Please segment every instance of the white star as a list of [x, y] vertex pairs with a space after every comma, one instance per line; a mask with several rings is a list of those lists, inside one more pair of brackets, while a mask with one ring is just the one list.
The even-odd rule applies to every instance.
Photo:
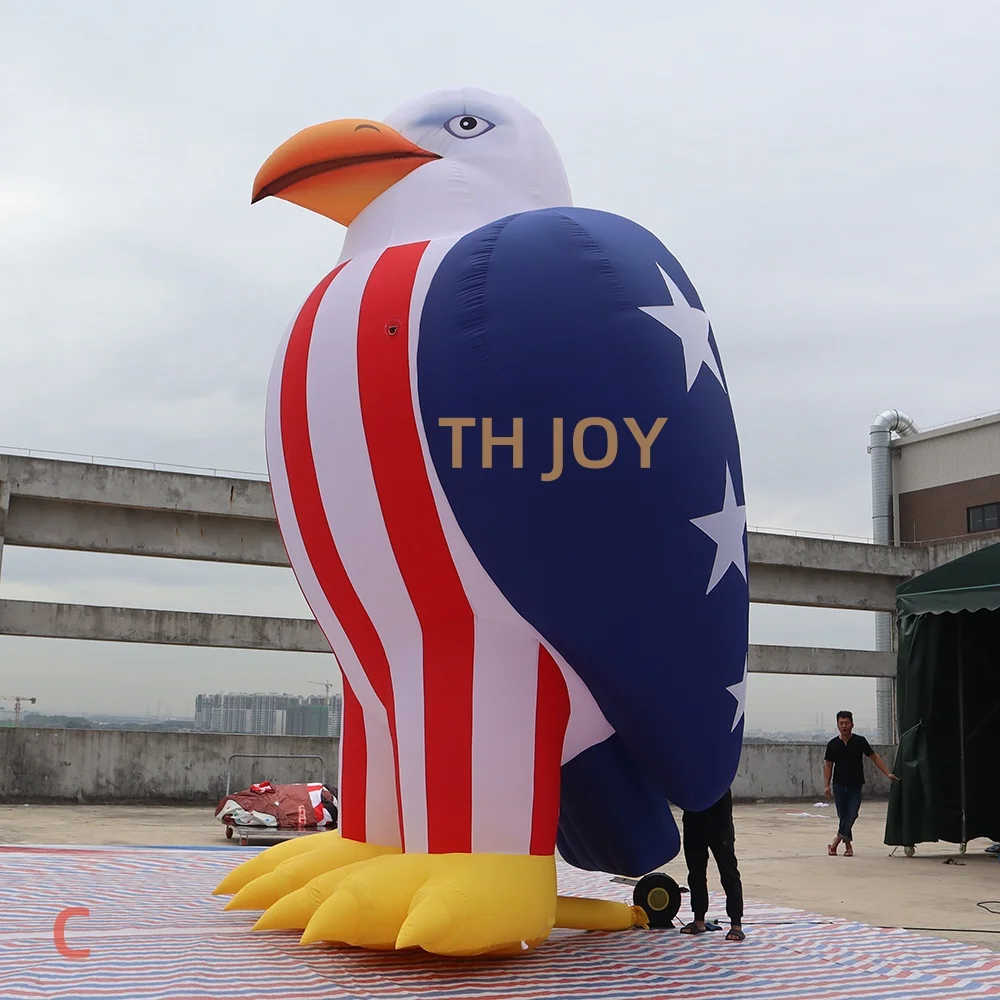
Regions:
[[681, 340], [683, 350], [687, 391], [691, 389], [700, 372], [703, 365], [707, 367], [725, 390], [720, 369], [709, 340], [710, 324], [706, 313], [701, 309], [692, 307], [684, 295], [659, 264], [657, 265], [673, 305], [639, 306], [641, 310], [655, 319]]
[[710, 593], [726, 574], [731, 566], [736, 566], [743, 578], [747, 579], [744, 544], [744, 536], [746, 528], [746, 507], [737, 505], [730, 469], [727, 462], [725, 495], [723, 508], [718, 512], [691, 519], [691, 523], [714, 540], [717, 547], [715, 558], [706, 594]]
[[733, 723], [731, 729], [732, 733], [744, 715], [747, 689], [748, 666], [745, 662], [743, 675], [741, 681], [736, 684], [727, 687], [726, 690], [731, 693], [737, 702], [737, 705]]

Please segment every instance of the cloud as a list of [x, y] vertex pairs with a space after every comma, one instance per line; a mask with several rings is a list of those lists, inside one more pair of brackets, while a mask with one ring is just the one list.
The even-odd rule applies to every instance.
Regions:
[[[870, 532], [867, 432], [875, 413], [898, 406], [924, 427], [997, 408], [1000, 216], [993, 173], [1000, 146], [1000, 100], [994, 50], [1000, 7], [984, 0], [946, 17], [928, 0], [897, 7], [850, 2], [824, 8], [781, 0], [767, 4], [540, 4], [517, 0], [497, 8], [439, 0], [429, 7], [393, 1], [376, 8], [303, 2], [277, 16], [272, 3], [166, 5], [37, 3], [6, 10], [0, 48], [0, 326], [4, 331], [4, 390], [0, 395], [0, 444], [263, 472], [263, 401], [274, 350], [296, 307], [336, 258], [343, 234], [336, 225], [283, 203], [248, 205], [252, 176], [276, 144], [306, 125], [336, 117], [379, 116], [420, 91], [464, 80], [512, 93], [542, 115], [561, 149], [577, 203], [627, 214], [660, 235], [688, 270], [709, 310], [736, 406], [751, 523], [862, 536]], [[111, 575], [93, 571], [93, 593], [135, 595], [156, 608], [183, 600], [285, 603], [277, 588], [238, 585], [207, 567], [157, 570], [138, 560]], [[235, 684], [256, 654], [134, 648], [101, 654], [101, 663], [130, 662], [129, 699], [169, 684], [200, 684], [204, 663], [227, 663]], [[60, 589], [64, 577], [40, 552], [19, 557], [6, 553], [0, 595], [19, 587]], [[51, 681], [53, 694], [87, 709], [112, 693], [70, 673]], [[49, 657], [93, 663], [93, 652], [25, 640], [16, 655], [42, 672]], [[866, 631], [835, 617], [809, 619], [830, 644], [860, 643]], [[804, 693], [778, 687], [772, 701], [809, 718], [820, 711]], [[795, 610], [772, 610], [778, 643], [803, 633]], [[756, 695], [774, 679], [752, 678], [749, 715]]]

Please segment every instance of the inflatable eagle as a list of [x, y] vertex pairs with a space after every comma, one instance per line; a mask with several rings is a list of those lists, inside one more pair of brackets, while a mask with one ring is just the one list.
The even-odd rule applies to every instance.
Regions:
[[277, 148], [257, 174], [252, 199], [282, 198], [347, 226], [341, 258], [305, 300], [279, 347], [268, 391], [265, 445], [278, 524], [297, 580], [340, 665], [345, 695], [340, 764], [341, 829], [280, 843], [235, 869], [215, 891], [235, 895], [226, 908], [265, 909], [256, 927], [302, 929], [303, 939], [382, 949], [419, 947], [445, 956], [521, 952], [544, 941], [554, 926], [624, 929], [644, 919], [627, 904], [557, 897], [555, 853], [577, 868], [639, 876], [675, 858], [680, 840], [669, 808], [706, 809], [731, 786], [741, 751], [748, 645], [746, 522], [738, 438], [724, 371], [708, 315], [686, 272], [654, 234], [621, 216], [575, 207], [555, 143], [537, 117], [515, 101], [473, 87], [437, 91], [398, 109], [385, 120], [339, 120], [305, 129]]

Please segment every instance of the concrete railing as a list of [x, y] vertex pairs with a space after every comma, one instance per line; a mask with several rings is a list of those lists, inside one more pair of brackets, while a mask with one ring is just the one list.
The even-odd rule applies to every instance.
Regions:
[[[264, 778], [277, 782], [320, 780], [320, 763], [313, 760], [267, 760], [266, 754], [319, 754], [324, 759], [327, 782], [337, 785], [338, 740], [318, 737], [268, 737], [232, 734], [21, 728], [0, 728], [0, 803], [121, 803], [215, 805], [225, 792], [228, 762], [231, 754], [259, 754], [260, 761], [240, 759], [232, 763], [232, 787], [235, 791]], [[733, 788], [737, 800], [818, 798], [823, 791], [823, 744], [746, 744]], [[872, 768], [866, 768], [869, 796], [887, 795], [888, 782]], [[894, 763], [894, 747], [875, 747], [890, 766]]]
[[[288, 566], [275, 517], [269, 483], [265, 480], [68, 461], [0, 453], [0, 562], [5, 545], [273, 567]], [[893, 612], [899, 583], [986, 544], [977, 537], [920, 549], [752, 530], [747, 534], [749, 595], [752, 603]], [[330, 653], [329, 645], [314, 620], [262, 617], [0, 599], [0, 637], [11, 636]], [[896, 666], [894, 653], [754, 644], [749, 651], [750, 672], [894, 678]], [[775, 775], [767, 778], [767, 788], [792, 788], [795, 782]], [[202, 776], [191, 787], [216, 788]], [[182, 797], [183, 784], [165, 782]], [[112, 787], [104, 777], [94, 788]], [[82, 779], [80, 789], [92, 787]]]
[[[0, 801], [23, 803], [75, 802], [84, 803], [215, 804], [225, 794], [229, 756], [233, 754], [260, 754], [261, 760], [236, 759], [232, 768], [232, 790], [238, 790], [266, 778], [278, 783], [321, 780], [324, 764], [326, 780], [336, 787], [339, 740], [315, 737], [274, 737], [236, 734], [21, 728], [0, 728]], [[267, 760], [269, 754], [321, 755], [323, 763], [313, 760]]]
[[[770, 799], [820, 799], [823, 791], [823, 762], [825, 754], [825, 744], [817, 743], [744, 744], [739, 770], [732, 786], [734, 797], [739, 800]], [[867, 797], [888, 797], [890, 781], [871, 765], [865, 764], [865, 793]], [[891, 769], [895, 761], [896, 747], [873, 744], [873, 748]]]
[[[123, 554], [265, 566], [287, 566], [267, 481], [0, 454], [0, 560], [4, 545]], [[975, 541], [935, 549], [905, 550], [871, 543], [752, 531], [748, 535], [750, 597], [752, 602], [875, 611], [892, 611], [898, 583], [974, 547]], [[0, 599], [0, 635], [329, 653], [329, 644], [313, 620], [94, 606]], [[895, 655], [883, 652], [756, 645], [750, 648], [750, 672], [879, 677], [895, 676]]]

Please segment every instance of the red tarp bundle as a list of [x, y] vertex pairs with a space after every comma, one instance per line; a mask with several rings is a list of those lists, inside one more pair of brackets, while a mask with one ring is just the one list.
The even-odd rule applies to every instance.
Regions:
[[261, 781], [240, 792], [230, 794], [219, 801], [214, 815], [222, 822], [229, 824], [251, 825], [284, 829], [309, 828], [332, 829], [337, 828], [338, 804], [334, 791], [319, 783], [273, 784]]

